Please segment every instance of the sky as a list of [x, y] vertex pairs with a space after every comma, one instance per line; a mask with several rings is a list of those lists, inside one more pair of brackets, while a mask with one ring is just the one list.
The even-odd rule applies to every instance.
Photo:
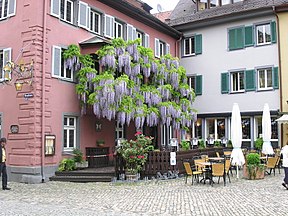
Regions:
[[158, 4], [160, 4], [162, 9], [162, 12], [167, 11], [173, 10], [179, 1], [180, 0], [141, 0], [151, 6], [153, 9], [151, 11], [152, 15], [153, 14], [158, 12], [157, 7]]

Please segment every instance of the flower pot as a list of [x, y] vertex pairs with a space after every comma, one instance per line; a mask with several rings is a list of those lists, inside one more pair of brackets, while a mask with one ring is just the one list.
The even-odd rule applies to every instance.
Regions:
[[129, 181], [138, 181], [140, 177], [139, 173], [134, 174], [128, 173], [126, 175], [126, 180]]
[[245, 165], [243, 168], [243, 177], [250, 180], [264, 179], [265, 169], [266, 168], [256, 167], [258, 166], [251, 168], [250, 167], [250, 172], [247, 166]]

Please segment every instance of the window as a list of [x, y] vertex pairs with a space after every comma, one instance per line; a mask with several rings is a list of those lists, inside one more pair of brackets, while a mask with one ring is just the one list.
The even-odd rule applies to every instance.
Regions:
[[219, 118], [221, 119], [207, 119], [206, 122], [207, 127], [206, 136], [212, 138], [217, 139], [215, 140], [225, 137], [225, 121], [224, 117], [223, 119]]
[[69, 0], [61, 0], [60, 7], [60, 17], [61, 19], [71, 23], [73, 22], [73, 2]]
[[137, 28], [133, 27], [133, 25], [127, 24], [127, 38], [126, 36], [127, 41], [131, 40], [135, 40], [136, 38], [136, 29]]
[[12, 79], [11, 78], [11, 74], [10, 72], [6, 72], [5, 74], [4, 67], [6, 66], [7, 62], [11, 61], [11, 50], [12, 50], [11, 48], [7, 48], [7, 49], [0, 50], [0, 82], [4, 80]]
[[118, 139], [125, 138], [124, 131], [124, 126], [121, 125], [119, 121], [116, 121], [116, 126], [115, 130], [116, 134], [116, 141]]
[[190, 76], [186, 77], [188, 78], [188, 84], [190, 87], [190, 88], [194, 89], [195, 94], [198, 95], [202, 95], [202, 75], [193, 75], [195, 76]]
[[202, 54], [202, 35], [200, 34], [198, 34], [191, 37], [185, 38], [183, 41], [183, 56], [188, 56]]
[[65, 49], [61, 48], [62, 47], [53, 46], [52, 59], [52, 76], [55, 77], [64, 79], [68, 80], [73, 81], [74, 76], [71, 70], [67, 68], [66, 67], [64, 62], [63, 53]]
[[113, 38], [114, 36], [114, 19], [115, 21], [114, 17], [111, 16], [106, 14], [105, 16], [104, 35], [105, 36], [109, 38]]
[[16, 7], [16, 0], [0, 0], [0, 20], [3, 19], [7, 18], [11, 16], [14, 16], [15, 15]]
[[100, 34], [101, 20], [101, 15], [95, 11], [92, 11], [91, 9], [90, 14], [90, 27], [89, 29], [93, 32], [98, 33], [96, 34]]
[[161, 125], [160, 128], [161, 126], [161, 144], [162, 146], [167, 148], [168, 146], [169, 143], [170, 145], [170, 141], [173, 137], [173, 130], [172, 126]]
[[229, 29], [228, 35], [229, 37], [229, 50], [235, 50], [244, 48], [244, 27], [238, 27], [240, 28]]
[[251, 127], [250, 118], [242, 118], [242, 139], [251, 139]]
[[202, 119], [201, 118], [197, 118], [197, 120], [195, 124], [195, 137], [199, 139], [202, 139]]
[[114, 21], [114, 27], [115, 31], [114, 29], [115, 34], [114, 37], [117, 38], [123, 38], [123, 24], [120, 23], [116, 21]]
[[261, 45], [270, 44], [271, 42], [271, 28], [270, 24], [263, 24], [265, 25], [260, 25], [256, 26], [257, 43], [257, 45]]
[[76, 117], [68, 116], [64, 116], [64, 120], [63, 143], [64, 150], [71, 150], [74, 148], [76, 148], [76, 128], [77, 130], [76, 123]]
[[161, 58], [160, 57], [166, 54], [170, 54], [170, 46], [169, 44], [159, 40], [160, 39], [155, 38], [155, 57]]
[[220, 5], [220, 0], [210, 0], [210, 7], [215, 7]]
[[148, 34], [144, 34], [144, 42], [143, 46], [147, 48], [150, 47], [150, 36]]
[[243, 92], [245, 90], [244, 87], [244, 71], [239, 71], [241, 72], [232, 72], [230, 75], [231, 91], [232, 92]]
[[272, 77], [272, 68], [268, 68], [264, 69], [259, 69], [257, 70], [258, 76], [258, 89], [260, 90], [271, 89], [273, 88]]
[[136, 31], [136, 38], [139, 39], [140, 39], [140, 45], [143, 46], [144, 42], [143, 40], [144, 36], [143, 38], [143, 33], [138, 31]]

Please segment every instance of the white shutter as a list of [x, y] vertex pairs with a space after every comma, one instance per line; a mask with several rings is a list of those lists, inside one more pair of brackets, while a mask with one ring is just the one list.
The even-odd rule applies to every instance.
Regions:
[[144, 47], [148, 48], [150, 45], [150, 40], [149, 42], [150, 38], [148, 34], [145, 34], [144, 37]]
[[61, 67], [61, 47], [55, 46], [53, 46], [52, 57], [52, 76], [55, 77], [60, 77]]
[[137, 34], [136, 29], [137, 28], [133, 27], [132, 32], [132, 37], [133, 39], [131, 40], [136, 40], [137, 38]]
[[133, 26], [129, 24], [127, 24], [127, 41], [132, 40], [133, 40]]
[[113, 38], [114, 36], [114, 17], [113, 17], [109, 15], [105, 15], [105, 25], [104, 34], [106, 37]]
[[160, 58], [160, 43], [159, 39], [155, 38], [155, 47], [154, 48], [155, 52], [154, 50], [155, 54], [155, 58], [156, 57]]
[[51, 15], [58, 17], [60, 17], [60, 0], [51, 0]]
[[166, 43], [166, 54], [170, 54], [170, 44]]
[[[3, 68], [4, 69], [5, 65], [6, 66], [9, 61], [10, 63], [12, 58], [11, 57], [12, 52], [12, 48], [5, 48], [7, 49], [3, 49]], [[2, 71], [2, 77], [3, 79], [6, 78], [4, 72], [4, 71], [3, 69]], [[11, 79], [11, 73], [9, 73], [9, 79]]]
[[8, 3], [8, 16], [14, 16], [16, 13], [16, 0], [9, 0]]
[[79, 1], [79, 6], [78, 21], [78, 25], [83, 28], [87, 28], [87, 18], [88, 8], [88, 4], [81, 1]]

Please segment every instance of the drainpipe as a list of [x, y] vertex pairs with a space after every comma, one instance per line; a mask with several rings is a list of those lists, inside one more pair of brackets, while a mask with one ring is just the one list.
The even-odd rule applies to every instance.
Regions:
[[[279, 71], [279, 80], [280, 80], [279, 84], [280, 100], [280, 112], [284, 111], [282, 109], [283, 104], [282, 99], [283, 99], [282, 90], [281, 83], [282, 85], [282, 78], [281, 61], [281, 55], [280, 48], [281, 50], [280, 41], [280, 32], [279, 23], [279, 19], [278, 15], [275, 10], [275, 6], [272, 6], [272, 8], [273, 12], [276, 17], [277, 23], [276, 21], [278, 33], [277, 35], [278, 45], [278, 51]], [[283, 125], [281, 124], [281, 129], [280, 141], [284, 140], [283, 139]], [[281, 144], [280, 147], [282, 146]]]
[[42, 114], [41, 125], [42, 123], [41, 132], [42, 139], [41, 152], [41, 169], [42, 183], [46, 182], [45, 181], [44, 171], [45, 159], [45, 115], [45, 83], [46, 85], [45, 78], [45, 71], [46, 45], [46, 36], [47, 30], [46, 32], [47, 24], [47, 2], [48, 1], [44, 0], [43, 11], [43, 38], [42, 61]]
[[176, 51], [175, 56], [178, 57], [179, 57], [179, 52], [178, 48], [181, 47], [179, 45], [179, 41], [180, 43], [183, 37], [183, 35], [182, 33], [180, 37], [175, 43], [175, 53]]

